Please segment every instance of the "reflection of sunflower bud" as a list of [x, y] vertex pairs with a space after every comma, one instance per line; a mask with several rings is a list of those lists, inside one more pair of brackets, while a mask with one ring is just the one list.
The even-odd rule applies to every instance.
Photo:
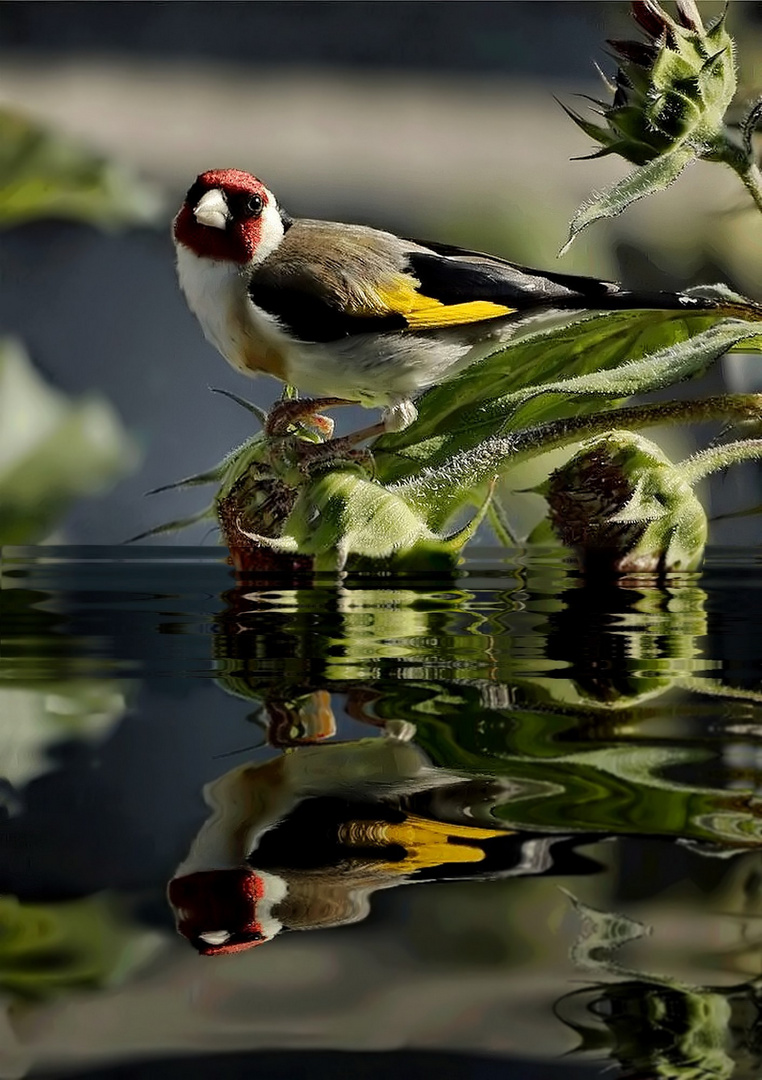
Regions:
[[646, 1080], [727, 1080], [734, 1074], [734, 1062], [729, 1053], [731, 1008], [728, 999], [723, 994], [691, 989], [687, 987], [650, 985], [639, 980], [600, 986], [600, 995], [591, 1002], [590, 1012], [602, 1019], [608, 1029], [612, 1044], [611, 1053], [624, 1066], [626, 1076]]
[[576, 549], [587, 569], [604, 568], [619, 573], [693, 569], [699, 564], [707, 534], [706, 515], [679, 468], [671, 463], [656, 445], [631, 432], [615, 431], [588, 441], [570, 461], [552, 474], [545, 491], [549, 502], [551, 522], [563, 543]]
[[603, 105], [604, 125], [597, 125], [574, 117], [579, 126], [604, 147], [603, 153], [617, 153], [639, 166], [689, 141], [699, 157], [707, 151], [723, 131], [723, 119], [735, 92], [736, 78], [733, 43], [721, 18], [706, 30], [693, 0], [677, 0], [675, 20], [654, 0], [636, 0], [632, 5], [633, 16], [650, 40], [646, 42], [628, 41], [610, 41], [620, 61], [612, 106]]

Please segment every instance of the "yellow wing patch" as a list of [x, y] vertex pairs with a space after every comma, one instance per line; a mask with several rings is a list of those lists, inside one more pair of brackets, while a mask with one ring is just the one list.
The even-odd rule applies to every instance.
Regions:
[[426, 305], [411, 311], [402, 313], [412, 329], [428, 329], [476, 322], [505, 316], [517, 310], [486, 301], [476, 301], [449, 305], [421, 296], [420, 301], [426, 301]]
[[419, 293], [412, 278], [398, 277], [391, 286], [382, 287], [377, 290], [377, 302], [373, 314], [392, 313], [403, 315], [411, 329], [432, 329], [482, 321], [506, 316], [517, 310], [488, 301], [472, 301], [455, 304], [447, 304]]

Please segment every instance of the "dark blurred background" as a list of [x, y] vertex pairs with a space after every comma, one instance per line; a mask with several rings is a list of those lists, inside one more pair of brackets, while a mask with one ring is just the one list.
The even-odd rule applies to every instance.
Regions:
[[[143, 465], [106, 495], [77, 504], [57, 537], [68, 542], [112, 543], [205, 505], [204, 490], [143, 498], [149, 488], [209, 468], [251, 432], [250, 417], [235, 404], [210, 394], [208, 386], [225, 387], [266, 406], [280, 393], [277, 384], [266, 379], [250, 382], [232, 372], [203, 339], [176, 286], [169, 223], [184, 192], [199, 170], [232, 165], [258, 173], [293, 214], [363, 221], [417, 235], [477, 246], [538, 266], [553, 266], [575, 207], [627, 171], [623, 161], [571, 161], [592, 151], [588, 139], [566, 117], [553, 96], [579, 108], [576, 94], [601, 93], [594, 62], [613, 74], [605, 42], [632, 31], [626, 3], [448, 2], [296, 2], [6, 3], [0, 6], [0, 105], [24, 111], [128, 165], [160, 192], [164, 205], [156, 226], [106, 232], [71, 222], [39, 221], [4, 231], [0, 245], [0, 332], [21, 338], [43, 376], [71, 396], [97, 390], [110, 400], [139, 444]], [[698, 165], [671, 190], [585, 232], [559, 268], [625, 279], [631, 285], [670, 287], [721, 279], [757, 297], [762, 261], [759, 228], [732, 176], [712, 166]], [[734, 4], [730, 16], [740, 44], [742, 85], [751, 86], [760, 39], [759, 5]], [[722, 481], [714, 509], [736, 508], [757, 486], [755, 466]], [[731, 389], [755, 386], [757, 363], [735, 358], [723, 368]], [[733, 525], [732, 539], [753, 538], [754, 521]], [[180, 542], [200, 542], [207, 530], [200, 525], [179, 535]]]

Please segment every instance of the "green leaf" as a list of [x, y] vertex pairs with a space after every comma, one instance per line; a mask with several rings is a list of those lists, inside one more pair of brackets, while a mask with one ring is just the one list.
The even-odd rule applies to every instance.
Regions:
[[569, 238], [559, 254], [564, 254], [582, 229], [599, 219], [618, 215], [636, 200], [655, 194], [667, 188], [678, 178], [688, 164], [697, 159], [699, 155], [693, 147], [685, 144], [670, 152], [657, 157], [641, 166], [607, 191], [596, 196], [577, 211], [571, 223]]
[[[694, 375], [735, 345], [752, 342], [758, 345], [758, 323], [729, 318], [684, 341], [609, 372], [594, 372], [538, 387], [532, 386], [483, 407], [481, 426], [475, 418], [458, 439], [463, 449], [430, 466], [421, 466], [391, 488], [414, 506], [432, 528], [440, 527], [457, 507], [477, 493], [480, 486], [530, 457], [615, 427], [643, 427], [668, 420], [674, 422], [727, 416], [747, 419], [758, 397], [729, 395], [697, 403], [671, 403], [615, 409], [616, 401], [634, 394], [655, 390]], [[577, 417], [534, 425], [532, 421], [547, 398], [552, 401], [560, 394], [564, 405], [576, 402]], [[478, 437], [483, 428], [502, 429], [506, 434], [482, 439]], [[598, 400], [598, 412], [590, 415], [590, 403]], [[744, 451], [746, 457], [757, 456], [756, 450]], [[448, 447], [445, 437], [440, 442], [440, 449]], [[610, 402], [600, 402], [611, 394], [615, 400]]]
[[146, 539], [164, 535], [169, 535], [205, 521], [215, 521], [214, 507], [210, 505], [197, 512], [186, 517], [162, 523], [127, 539], [124, 543], [134, 543]]
[[660, 389], [688, 379], [701, 372], [730, 349], [744, 341], [748, 348], [761, 349], [760, 322], [727, 318], [693, 336], [638, 359], [632, 359], [611, 370], [598, 370], [538, 386], [532, 386], [495, 400], [482, 410], [483, 414], [506, 418], [505, 430], [520, 430], [528, 422], [536, 423], [538, 410], [526, 407], [548, 394], [559, 394], [565, 397], [588, 396], [619, 399]]
[[[623, 397], [675, 383], [700, 371], [741, 340], [747, 348], [759, 348], [753, 341], [760, 327], [756, 310], [751, 305], [740, 306], [724, 294], [718, 299], [748, 317], [727, 319], [728, 306], [691, 314], [673, 311], [632, 311], [609, 313], [533, 329], [508, 346], [507, 350], [467, 369], [461, 376], [427, 392], [419, 401], [419, 419], [405, 431], [382, 436], [372, 445], [379, 479], [389, 482], [417, 475], [423, 467], [436, 468], [489, 439], [532, 426], [615, 406]], [[705, 336], [718, 323], [725, 327], [716, 335]]]
[[606, 148], [602, 153], [609, 153], [611, 150], [611, 145], [616, 141], [616, 137], [606, 126], [598, 124], [588, 120], [577, 112], [564, 104], [561, 100], [556, 99], [563, 110], [578, 127], [594, 141], [600, 143]]
[[158, 935], [143, 932], [137, 928], [117, 900], [107, 894], [62, 902], [41, 904], [21, 902], [14, 896], [0, 897], [0, 986], [14, 994], [32, 997], [45, 997], [79, 987], [103, 987], [119, 983], [154, 953], [159, 943]]
[[257, 543], [276, 551], [312, 556], [316, 571], [342, 570], [351, 556], [355, 561], [390, 562], [410, 568], [418, 564], [428, 569], [453, 565], [458, 552], [470, 534], [470, 526], [450, 538], [440, 537], [430, 529], [412, 506], [401, 496], [366, 478], [354, 468], [336, 469], [318, 475], [302, 489], [280, 537], [272, 538], [244, 533]]
[[126, 169], [111, 162], [75, 141], [53, 132], [24, 116], [9, 110], [0, 109], [0, 228], [39, 218], [72, 218], [103, 226], [150, 223], [155, 221], [161, 208], [161, 201], [156, 190], [134, 176]]
[[15, 670], [13, 657], [0, 657], [0, 775], [18, 790], [51, 767], [50, 749], [57, 742], [74, 738], [94, 741], [102, 739], [111, 732], [127, 710], [130, 686], [112, 680], [76, 677], [59, 680], [53, 679], [21, 681]]

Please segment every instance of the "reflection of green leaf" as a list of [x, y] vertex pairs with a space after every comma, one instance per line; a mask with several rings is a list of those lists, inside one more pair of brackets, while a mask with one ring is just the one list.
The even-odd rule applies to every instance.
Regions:
[[[739, 1030], [754, 1025], [748, 1018], [757, 1014], [753, 993], [735, 1011], [732, 1000], [739, 997], [737, 991], [686, 986], [676, 981], [640, 976], [621, 982], [606, 982], [565, 995], [555, 1005], [556, 1014], [580, 1035], [582, 1052], [608, 1050], [624, 1069], [623, 1075], [658, 1080], [728, 1080], [734, 1075], [752, 1076], [742, 1068], [748, 1055], [731, 1053], [741, 1049], [737, 1042]], [[613, 975], [623, 970], [613, 964], [600, 964]], [[596, 912], [595, 916], [617, 921], [623, 917]], [[748, 1030], [747, 1035], [753, 1059], [757, 1057]]]
[[100, 397], [92, 396], [73, 403], [43, 382], [19, 347], [7, 342], [0, 345], [0, 544], [19, 544], [40, 541], [50, 531], [73, 499], [103, 491], [118, 477], [131, 471], [137, 461], [137, 451], [110, 405]]
[[621, 974], [633, 974], [610, 955], [628, 943], [640, 939], [650, 931], [646, 926], [620, 913], [602, 911], [586, 905], [572, 894], [567, 892], [569, 898], [581, 920], [580, 930], [570, 952], [570, 958], [581, 970]]
[[153, 221], [160, 206], [156, 192], [121, 168], [64, 136], [54, 133], [15, 113], [0, 108], [0, 227], [14, 225], [27, 220], [48, 217], [74, 218], [100, 225], [118, 225]]
[[669, 770], [710, 759], [711, 748], [696, 738], [679, 745], [649, 742], [646, 734], [639, 736], [636, 711], [618, 715], [606, 729], [605, 714], [588, 709], [551, 710], [526, 706], [484, 707], [475, 688], [452, 686], [449, 695], [435, 694], [425, 708], [401, 708], [401, 694], [393, 704], [375, 704], [377, 715], [396, 715], [417, 723], [417, 740], [439, 767], [482, 772], [509, 779], [521, 796], [494, 806], [493, 816], [512, 828], [668, 836], [710, 841], [729, 847], [759, 847], [762, 843], [762, 822], [750, 791], [686, 785], [670, 779]]
[[[556, 1013], [576, 1030], [582, 1039], [582, 1049], [607, 1047], [630, 1075], [662, 1077], [666, 1080], [728, 1080], [735, 1072], [735, 1062], [727, 1051], [738, 1046], [735, 1037], [743, 1023], [740, 1015], [733, 1016], [732, 1001], [748, 993], [752, 1006], [755, 986], [716, 988], [685, 985], [674, 977], [648, 973], [624, 966], [615, 955], [618, 949], [650, 932], [650, 928], [620, 913], [597, 910], [577, 900], [571, 893], [567, 893], [581, 919], [580, 931], [569, 956], [583, 972], [596, 971], [610, 979], [591, 988], [565, 995], [556, 1005]], [[585, 1019], [580, 1023], [565, 1015], [575, 999], [586, 999]], [[608, 1038], [602, 1039], [601, 1034], [587, 1019], [595, 1016], [608, 1030]], [[611, 982], [610, 976], [624, 977], [629, 981]]]
[[78, 900], [52, 904], [26, 904], [13, 897], [0, 897], [0, 986], [15, 993], [35, 997], [45, 996], [75, 986], [102, 986], [121, 981], [154, 950], [156, 940], [155, 936], [137, 932], [116, 903], [105, 894]]

